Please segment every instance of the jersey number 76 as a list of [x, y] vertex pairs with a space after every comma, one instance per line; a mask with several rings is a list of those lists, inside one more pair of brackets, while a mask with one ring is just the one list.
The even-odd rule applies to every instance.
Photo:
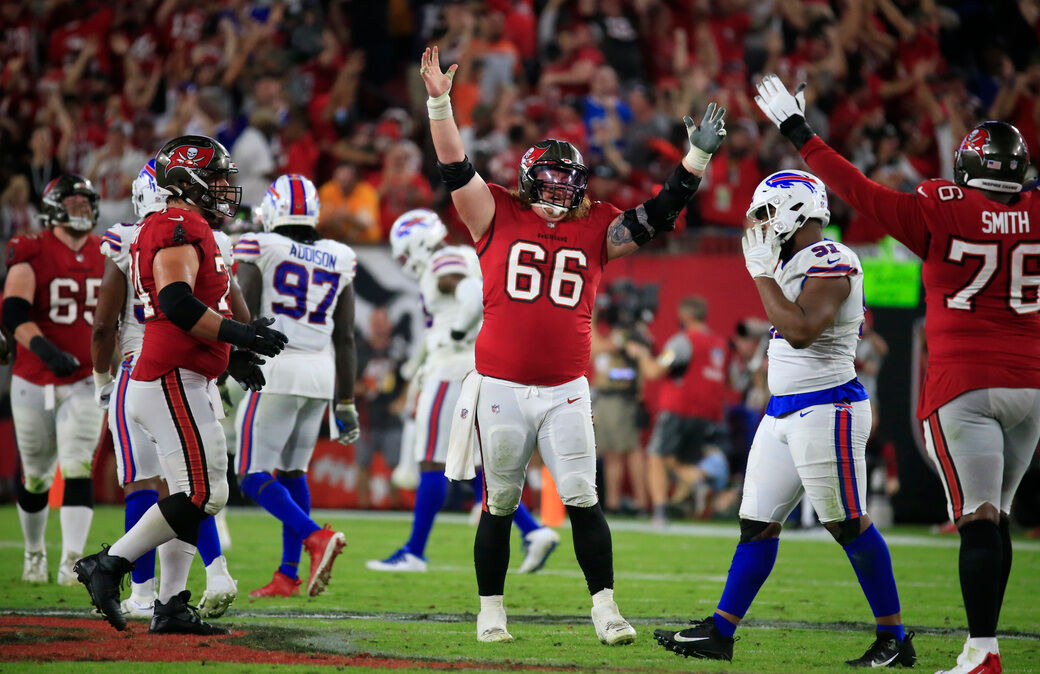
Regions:
[[[1002, 265], [1002, 247], [1000, 242], [977, 242], [951, 237], [945, 260], [963, 266], [969, 257], [978, 258], [982, 261], [976, 272], [967, 284], [946, 298], [945, 302], [948, 309], [974, 311], [976, 295], [988, 286]], [[1019, 242], [1010, 247], [1005, 264], [1009, 270], [1009, 278], [1007, 302], [1009, 308], [1018, 315], [1034, 314], [1040, 311], [1040, 273], [1034, 273], [1040, 271], [1040, 242]], [[1032, 273], [1027, 273], [1027, 264], [1031, 269]], [[1027, 289], [1032, 297], [1027, 300]]]

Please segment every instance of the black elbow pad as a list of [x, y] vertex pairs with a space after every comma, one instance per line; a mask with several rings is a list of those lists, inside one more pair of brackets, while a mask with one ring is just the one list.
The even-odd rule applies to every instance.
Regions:
[[466, 155], [462, 161], [445, 164], [438, 161], [437, 166], [442, 181], [448, 189], [452, 192], [463, 187], [469, 183], [476, 173], [475, 169]]
[[13, 334], [18, 326], [31, 320], [31, 314], [32, 304], [26, 299], [19, 297], [8, 297], [3, 300], [2, 307], [2, 321], [4, 326]]
[[175, 325], [186, 332], [191, 330], [207, 310], [206, 305], [193, 295], [191, 286], [184, 281], [167, 284], [158, 294], [158, 304], [164, 315]]
[[688, 204], [699, 185], [700, 178], [687, 171], [680, 162], [666, 181], [659, 193], [644, 203], [648, 221], [655, 232], [672, 231], [675, 227], [675, 221], [679, 214]]

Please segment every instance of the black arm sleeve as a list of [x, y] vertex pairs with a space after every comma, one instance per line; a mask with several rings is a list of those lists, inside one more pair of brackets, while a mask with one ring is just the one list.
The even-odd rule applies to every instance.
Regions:
[[815, 134], [815, 133], [802, 115], [793, 115], [780, 124], [780, 133], [791, 141], [799, 151]]
[[158, 293], [158, 300], [159, 306], [165, 316], [175, 325], [186, 332], [190, 331], [207, 310], [206, 305], [193, 295], [192, 288], [188, 283], [182, 281], [168, 284]]
[[644, 219], [638, 209], [630, 209], [623, 214], [623, 225], [632, 233], [633, 241], [641, 246], [661, 233], [674, 230], [675, 221], [682, 209], [686, 207], [699, 186], [700, 178], [686, 170], [680, 163], [671, 174], [658, 194], [643, 203]]
[[19, 325], [30, 321], [32, 305], [28, 300], [20, 297], [8, 297], [3, 300], [2, 307], [2, 321], [4, 326], [13, 334]]

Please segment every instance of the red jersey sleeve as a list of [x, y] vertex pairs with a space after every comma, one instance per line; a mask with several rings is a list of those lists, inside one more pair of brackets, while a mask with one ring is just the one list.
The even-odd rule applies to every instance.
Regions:
[[25, 235], [12, 238], [7, 245], [6, 263], [8, 268], [18, 263], [31, 261], [37, 256], [41, 248], [41, 239], [36, 235]]
[[917, 198], [917, 192], [909, 194], [899, 192], [875, 183], [818, 137], [814, 136], [801, 148], [801, 155], [812, 170], [827, 186], [854, 209], [876, 221], [884, 231], [894, 237], [922, 259], [927, 257], [929, 234], [925, 217]]
[[179, 209], [174, 209], [161, 212], [155, 215], [153, 220], [149, 222], [150, 233], [149, 242], [149, 247], [156, 251], [169, 247], [188, 245], [194, 246], [200, 255], [200, 260], [202, 255], [201, 246], [203, 242], [212, 237], [212, 230], [203, 217], [196, 213]]

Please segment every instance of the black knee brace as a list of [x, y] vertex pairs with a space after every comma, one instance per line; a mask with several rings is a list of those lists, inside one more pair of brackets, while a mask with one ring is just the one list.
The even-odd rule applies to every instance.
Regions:
[[747, 543], [752, 541], [755, 537], [760, 535], [769, 527], [770, 523], [744, 519], [740, 519], [740, 543]]
[[71, 478], [64, 481], [63, 506], [79, 506], [92, 508], [94, 504], [93, 484], [91, 478]]
[[847, 546], [857, 538], [858, 538], [861, 532], [861, 518], [854, 518], [837, 523], [840, 530], [836, 535], [832, 534], [837, 542], [843, 547]]
[[186, 493], [178, 492], [158, 501], [160, 511], [179, 539], [191, 545], [197, 545], [199, 530], [202, 521], [207, 516], [204, 510], [193, 504]]
[[17, 500], [19, 507], [24, 511], [28, 513], [36, 513], [48, 506], [49, 494], [49, 490], [39, 493], [32, 493], [27, 491], [23, 483], [19, 480], [16, 484]]

